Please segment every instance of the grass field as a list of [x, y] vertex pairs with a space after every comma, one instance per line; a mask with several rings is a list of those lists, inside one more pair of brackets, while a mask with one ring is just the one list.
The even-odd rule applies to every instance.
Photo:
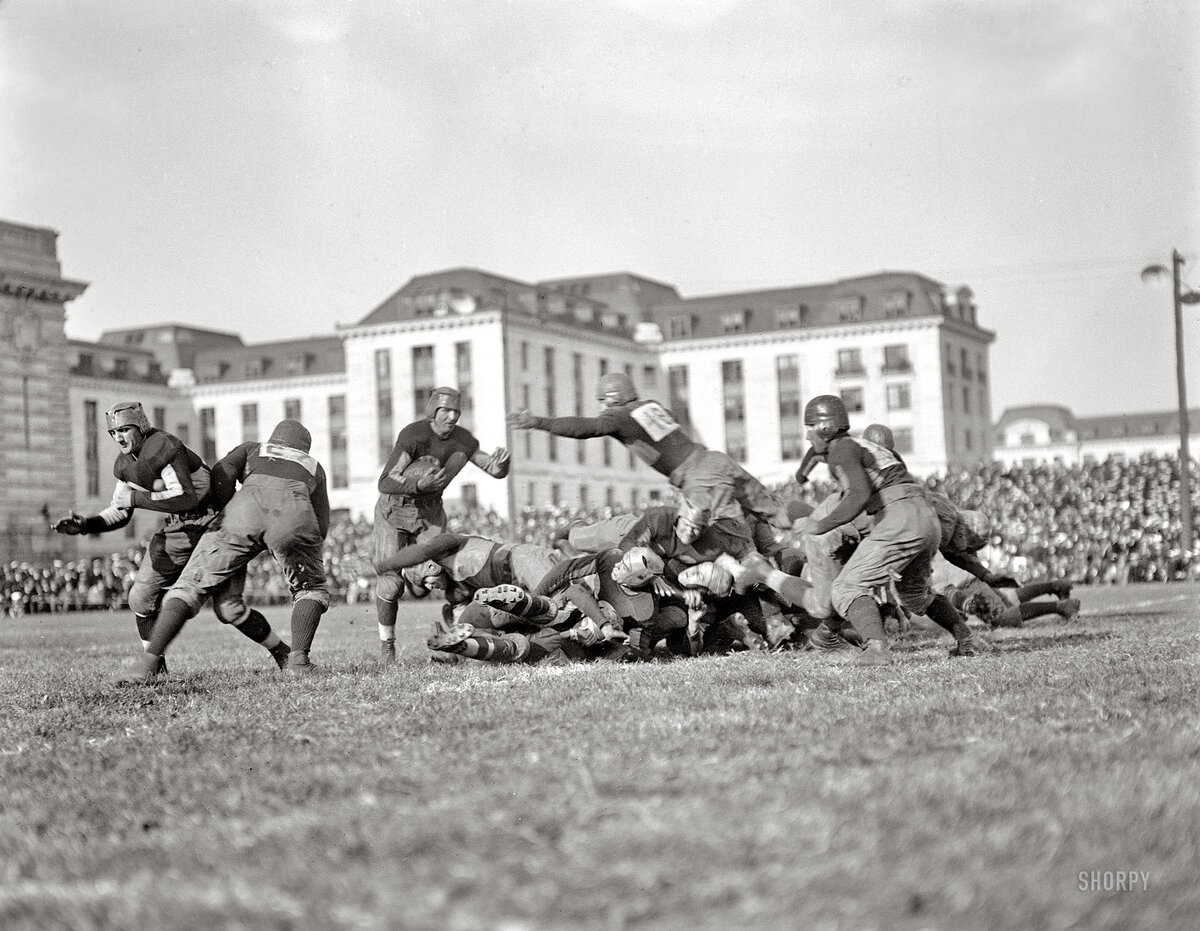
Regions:
[[[1040, 622], [994, 635], [997, 654], [949, 662], [944, 638], [921, 634], [903, 639], [898, 664], [885, 668], [849, 670], [804, 654], [748, 654], [635, 666], [455, 667], [428, 664], [422, 644], [433, 606], [405, 604], [400, 665], [380, 670], [372, 606], [342, 606], [326, 615], [312, 656], [328, 673], [303, 681], [281, 677], [264, 651], [202, 613], [173, 647], [168, 683], [115, 691], [110, 679], [132, 666], [138, 648], [131, 618], [121, 614], [76, 614], [0, 621], [0, 929], [278, 929], [819, 928], [832, 929], [1180, 929], [1200, 927], [1200, 718], [1197, 707], [1200, 588], [1174, 585], [1079, 591], [1085, 613], [1073, 624]], [[286, 611], [271, 610], [271, 622], [286, 629]]]

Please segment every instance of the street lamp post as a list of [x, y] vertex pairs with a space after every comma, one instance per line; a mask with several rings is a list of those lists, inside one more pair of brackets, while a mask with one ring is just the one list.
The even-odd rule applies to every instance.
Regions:
[[1183, 303], [1194, 304], [1200, 302], [1200, 293], [1183, 289], [1181, 269], [1186, 260], [1177, 249], [1172, 252], [1172, 266], [1170, 270], [1161, 265], [1148, 266], [1141, 273], [1142, 280], [1147, 283], [1164, 283], [1169, 279], [1172, 285], [1175, 335], [1175, 361], [1178, 401], [1180, 452], [1180, 497], [1181, 543], [1185, 557], [1190, 562], [1194, 541], [1189, 442], [1190, 432], [1189, 415], [1186, 394], [1182, 307]]

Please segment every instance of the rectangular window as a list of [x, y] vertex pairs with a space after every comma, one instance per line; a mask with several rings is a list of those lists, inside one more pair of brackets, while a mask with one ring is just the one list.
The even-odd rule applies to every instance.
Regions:
[[964, 347], [961, 351], [961, 371], [962, 377], [969, 379], [973, 377], [973, 373], [970, 366], [969, 359], [969, 355], [967, 350]]
[[722, 332], [726, 334], [733, 334], [745, 332], [746, 328], [746, 321], [749, 311], [741, 310], [723, 313], [721, 317]]
[[301, 399], [297, 398], [289, 398], [284, 400], [284, 419], [302, 420], [302, 406]]
[[848, 413], [861, 413], [864, 409], [864, 393], [862, 388], [845, 388], [840, 390], [840, 396]]
[[348, 457], [346, 399], [344, 395], [330, 395], [328, 401], [330, 458], [328, 476], [331, 488], [345, 488], [349, 487], [348, 472]]
[[160, 430], [165, 430], [166, 412], [166, 408], [161, 406], [153, 406], [152, 422], [155, 427]]
[[520, 366], [523, 371], [527, 371], [529, 367], [529, 343], [526, 341], [521, 341], [519, 345], [520, 362]]
[[385, 348], [375, 350], [374, 359], [377, 428], [377, 462], [381, 464], [387, 461], [396, 437], [394, 414], [392, 379], [391, 351]]
[[976, 355], [976, 372], [978, 380], [980, 384], [987, 384], [987, 378], [984, 363], [984, 358], [982, 352]]
[[[543, 366], [545, 387], [544, 402], [547, 417], [556, 417], [555, 401], [557, 380], [555, 374], [555, 350], [551, 347], [544, 347], [543, 356]], [[557, 461], [557, 437], [553, 434], [547, 433], [548, 449], [548, 460]]]
[[97, 497], [100, 493], [100, 477], [98, 436], [99, 432], [98, 415], [98, 405], [96, 401], [84, 401], [85, 464], [86, 486], [86, 494], [90, 497]]
[[776, 319], [777, 327], [783, 329], [799, 327], [801, 320], [801, 308], [798, 306], [788, 306], [777, 308], [776, 313]]
[[459, 422], [465, 429], [474, 431], [473, 375], [472, 364], [472, 350], [471, 343], [464, 341], [455, 344], [456, 375], [456, 384], [461, 396], [461, 412]]
[[253, 442], [257, 441], [259, 437], [258, 422], [258, 406], [255, 402], [241, 405], [242, 437], [242, 442]]
[[[572, 380], [573, 410], [574, 416], [580, 417], [584, 415], [584, 399], [586, 394], [584, 385], [583, 366], [583, 355], [579, 353], [572, 353]], [[576, 462], [583, 465], [586, 461], [587, 444], [583, 442], [576, 442]]]
[[911, 294], [907, 291], [895, 291], [884, 294], [884, 312], [886, 318], [894, 318], [907, 315], [911, 301]]
[[190, 432], [188, 423], [180, 423], [176, 425], [175, 433], [176, 435], [184, 445], [190, 446], [190, 440], [189, 436]]
[[643, 367], [643, 387], [649, 392], [654, 392], [657, 388], [657, 368], [653, 366], [648, 365]]
[[215, 408], [202, 408], [199, 412], [199, 421], [201, 440], [201, 448], [199, 452], [204, 462], [210, 466], [217, 461], [216, 440], [215, 436], [216, 430]]
[[973, 449], [973, 434], [969, 427], [964, 430], [965, 450], [970, 451]]
[[964, 385], [962, 390], [963, 408], [963, 412], [968, 414], [971, 413], [971, 399], [970, 388]]
[[668, 405], [672, 414], [680, 425], [690, 433], [691, 429], [689, 398], [689, 374], [687, 365], [673, 365], [668, 368]]
[[884, 373], [906, 372], [911, 371], [912, 367], [909, 357], [907, 345], [900, 344], [896, 345], [889, 345], [884, 347]]
[[436, 387], [434, 365], [434, 346], [412, 346], [412, 370], [414, 405], [414, 419], [424, 419], [426, 406], [434, 388]]
[[561, 500], [561, 488], [559, 483], [551, 483], [550, 488], [550, 505], [557, 505]]
[[730, 457], [743, 463], [747, 457], [747, 437], [745, 407], [745, 388], [742, 362], [738, 360], [730, 360], [722, 362], [723, 405], [725, 426], [725, 439], [726, 451]]
[[898, 383], [887, 385], [887, 407], [889, 411], [906, 410], [911, 409], [911, 386], [907, 383]]
[[692, 318], [688, 315], [672, 316], [668, 322], [668, 332], [669, 338], [686, 338], [691, 336], [692, 332]]
[[952, 376], [957, 375], [957, 370], [954, 361], [952, 347], [948, 344], [944, 345], [944, 350], [946, 365], [946, 373]]
[[478, 495], [477, 486], [472, 483], [464, 483], [461, 487], [461, 494], [464, 507], [469, 511], [473, 511], [478, 509]]
[[849, 376], [853, 377], [865, 375], [865, 371], [862, 360], [861, 348], [844, 348], [837, 350], [837, 364], [836, 375], [842, 377]]
[[852, 322], [862, 319], [864, 300], [860, 294], [833, 299], [830, 304], [833, 315], [840, 322]]
[[790, 354], [778, 356], [776, 360], [780, 430], [781, 457], [786, 461], [800, 459], [803, 454], [803, 445], [805, 430], [803, 422], [798, 357]]
[[[532, 459], [532, 436], [534, 431], [529, 430], [521, 431], [523, 437], [524, 455], [526, 459]], [[525, 384], [521, 386], [521, 408], [529, 411], [531, 402], [529, 385]]]
[[580, 484], [578, 491], [578, 505], [582, 508], [586, 508], [590, 507], [588, 486], [585, 484]]

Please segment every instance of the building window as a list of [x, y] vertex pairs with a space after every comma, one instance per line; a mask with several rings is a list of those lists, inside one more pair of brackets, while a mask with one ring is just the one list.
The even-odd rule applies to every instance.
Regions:
[[726, 334], [732, 334], [745, 332], [750, 314], [748, 308], [724, 313], [721, 316], [722, 331]]
[[555, 482], [550, 484], [550, 503], [552, 506], [558, 504], [561, 499], [561, 489], [560, 484]]
[[[584, 416], [584, 404], [585, 390], [583, 374], [583, 353], [572, 353], [572, 378], [573, 412], [576, 417]], [[576, 462], [583, 465], [586, 461], [586, 452], [587, 444], [579, 441], [576, 445]]]
[[686, 338], [692, 336], [693, 322], [691, 315], [677, 315], [670, 318], [668, 322], [668, 332], [669, 338]]
[[165, 430], [166, 412], [166, 408], [161, 406], [154, 406], [152, 420], [154, 426], [160, 430]]
[[300, 398], [289, 398], [284, 400], [284, 419], [302, 420], [302, 404]]
[[332, 488], [345, 488], [349, 487], [348, 474], [348, 455], [346, 405], [345, 395], [330, 395], [328, 401], [330, 459], [329, 480]]
[[730, 360], [722, 362], [723, 403], [726, 440], [726, 451], [730, 457], [743, 463], [747, 458], [747, 438], [745, 408], [745, 391], [743, 365], [740, 360]]
[[970, 366], [969, 359], [969, 355], [967, 350], [964, 348], [960, 350], [961, 354], [961, 373], [963, 378], [969, 379], [973, 377], [973, 373]]
[[840, 396], [848, 413], [861, 413], [864, 409], [864, 393], [862, 388], [843, 388], [840, 392]]
[[836, 375], [840, 377], [860, 377], [866, 373], [863, 365], [861, 349], [857, 348], [844, 348], [837, 351], [837, 364]]
[[778, 328], [785, 329], [798, 327], [801, 322], [801, 307], [799, 305], [780, 307], [776, 309], [776, 324]]
[[[532, 459], [532, 437], [534, 431], [527, 430], [521, 432], [523, 436], [524, 454], [526, 459]], [[521, 408], [529, 411], [531, 402], [530, 389], [528, 384], [521, 385]]]
[[945, 344], [944, 350], [946, 365], [946, 373], [952, 376], [957, 375], [957, 370], [953, 358], [953, 352], [952, 348], [949, 344]]
[[[547, 417], [556, 417], [555, 402], [557, 381], [555, 373], [555, 353], [553, 347], [544, 347], [544, 354], [545, 408]], [[557, 461], [557, 437], [553, 434], [547, 433], [548, 449], [548, 457], [550, 461]]]
[[668, 407], [678, 423], [690, 432], [689, 381], [688, 367], [684, 365], [673, 365], [668, 368]]
[[189, 433], [190, 435], [189, 425], [186, 423], [180, 423], [176, 425], [175, 434], [185, 446], [190, 444]]
[[578, 505], [585, 509], [590, 507], [588, 487], [586, 484], [580, 484], [578, 491]]
[[911, 409], [911, 386], [907, 383], [898, 383], [887, 385], [887, 410], [892, 411], [907, 410]]
[[654, 392], [657, 388], [657, 375], [658, 369], [654, 366], [647, 365], [643, 367], [643, 387], [649, 392]]
[[895, 451], [903, 455], [913, 451], [913, 433], [911, 427], [893, 428], [893, 435], [895, 443]]
[[973, 435], [971, 430], [968, 427], [964, 432], [965, 450], [970, 451], [973, 449]]
[[907, 345], [900, 344], [884, 346], [884, 373], [908, 372], [913, 369], [909, 358]]
[[215, 408], [202, 408], [199, 412], [199, 421], [201, 441], [201, 447], [199, 451], [204, 462], [210, 466], [217, 461], [216, 442], [215, 435], [216, 429]]
[[83, 406], [84, 412], [84, 425], [85, 447], [84, 451], [86, 491], [87, 497], [97, 497], [100, 493], [99, 449], [98, 438], [99, 429], [98, 422], [98, 405], [96, 401], [85, 401]]
[[520, 366], [523, 371], [527, 371], [529, 366], [529, 343], [525, 341], [521, 341], [519, 350], [520, 354]]
[[412, 351], [412, 370], [414, 405], [414, 419], [424, 419], [427, 403], [431, 396], [433, 388], [438, 387], [435, 383], [434, 358], [434, 346], [413, 346]]
[[472, 483], [464, 483], [461, 487], [461, 495], [464, 508], [468, 511], [473, 511], [478, 509], [478, 497], [477, 486]]
[[391, 360], [391, 353], [389, 349], [377, 349], [374, 354], [377, 419], [377, 463], [385, 463], [390, 455], [396, 436], [394, 417]]
[[971, 413], [971, 398], [970, 387], [964, 386], [962, 390], [963, 408], [963, 412], [967, 414]]
[[258, 440], [259, 433], [258, 426], [258, 406], [255, 402], [241, 405], [242, 437], [242, 442], [254, 442]]
[[307, 371], [310, 357], [306, 354], [302, 353], [294, 353], [287, 355], [284, 362], [285, 374], [289, 376], [302, 375]]
[[455, 358], [456, 386], [461, 396], [461, 410], [459, 422], [468, 430], [474, 430], [473, 374], [471, 342], [463, 342], [455, 343]]
[[984, 362], [983, 353], [976, 354], [976, 372], [978, 380], [980, 384], [987, 384], [987, 378], [984, 366]]
[[860, 295], [853, 295], [835, 299], [829, 303], [834, 317], [840, 322], [851, 322], [861, 320], [863, 315], [864, 298]]
[[895, 291], [884, 294], [884, 309], [885, 317], [892, 318], [904, 316], [908, 314], [911, 302], [911, 294], [906, 291]]
[[802, 458], [805, 430], [803, 422], [800, 386], [798, 357], [794, 355], [780, 355], [776, 360], [780, 430], [781, 455], [784, 461]]

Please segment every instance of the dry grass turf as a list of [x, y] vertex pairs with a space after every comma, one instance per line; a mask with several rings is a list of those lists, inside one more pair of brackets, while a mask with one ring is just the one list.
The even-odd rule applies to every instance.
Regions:
[[[5, 931], [120, 928], [389, 929], [868, 928], [1181, 929], [1200, 925], [1200, 729], [1197, 715], [1199, 592], [1195, 586], [1079, 590], [1085, 612], [1075, 624], [1034, 621], [1027, 629], [996, 633], [997, 654], [950, 661], [946, 638], [920, 632], [902, 639], [898, 664], [876, 669], [849, 670], [801, 653], [749, 654], [636, 666], [454, 667], [429, 664], [422, 644], [433, 606], [404, 603], [401, 664], [380, 669], [372, 605], [341, 606], [326, 616], [312, 655], [326, 673], [300, 682], [279, 676], [266, 653], [202, 613], [174, 646], [166, 684], [119, 690], [108, 685], [137, 655], [133, 622], [124, 614], [78, 614], [0, 621], [0, 925]], [[271, 610], [271, 622], [286, 627], [286, 611]]]

